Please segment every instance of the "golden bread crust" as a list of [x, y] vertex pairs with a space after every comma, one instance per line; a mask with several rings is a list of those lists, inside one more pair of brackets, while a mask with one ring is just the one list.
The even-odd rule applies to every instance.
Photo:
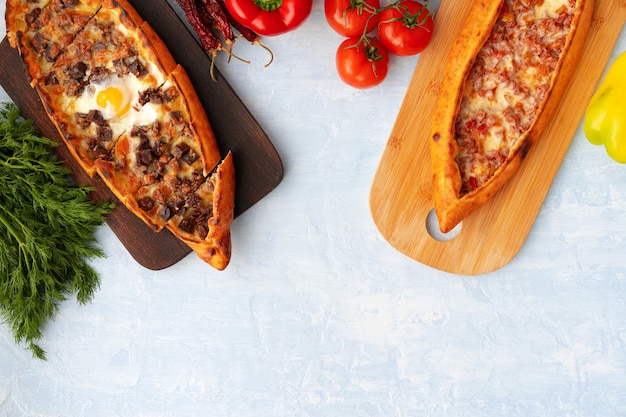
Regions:
[[151, 50], [154, 58], [163, 70], [163, 72], [169, 76], [175, 69], [178, 65], [169, 50], [160, 38], [154, 31], [148, 22], [145, 21], [138, 27], [143, 35], [143, 39], [145, 39], [144, 47]]
[[232, 153], [230, 151], [211, 175], [211, 181], [214, 185], [213, 200], [213, 215], [208, 221], [209, 232], [205, 239], [199, 239], [168, 223], [167, 227], [172, 233], [183, 241], [194, 250], [198, 256], [218, 270], [224, 270], [229, 263], [232, 250], [230, 232], [230, 226], [234, 218], [235, 171]]
[[102, 7], [106, 10], [114, 9], [116, 8], [120, 10], [120, 21], [126, 26], [130, 28], [138, 28], [143, 24], [144, 20], [136, 11], [128, 1], [124, 0], [104, 0]]
[[182, 66], [179, 65], [170, 73], [171, 79], [182, 93], [182, 98], [185, 102], [185, 104], [189, 111], [190, 122], [193, 129], [199, 138], [202, 156], [204, 160], [204, 174], [206, 175], [214, 168], [221, 158], [219, 149], [212, 129], [207, 117], [206, 113], [186, 72]]

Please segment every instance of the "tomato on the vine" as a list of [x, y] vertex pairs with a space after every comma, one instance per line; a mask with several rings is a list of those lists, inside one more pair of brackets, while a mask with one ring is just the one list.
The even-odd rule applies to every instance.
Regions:
[[427, 47], [431, 40], [434, 28], [434, 24], [433, 17], [429, 10], [420, 2], [413, 0], [405, 0], [384, 9], [380, 14], [378, 26], [378, 35], [381, 42], [390, 52], [396, 55], [407, 56], [417, 54], [421, 52]]
[[325, 0], [324, 5], [325, 17], [330, 27], [342, 36], [347, 37], [361, 36], [374, 30], [379, 20], [376, 11], [380, 6], [380, 0]]
[[336, 64], [338, 75], [344, 82], [353, 87], [362, 89], [373, 87], [379, 84], [384, 80], [388, 73], [389, 57], [388, 52], [378, 40], [372, 37], [354, 37], [344, 40], [339, 46], [336, 53]]

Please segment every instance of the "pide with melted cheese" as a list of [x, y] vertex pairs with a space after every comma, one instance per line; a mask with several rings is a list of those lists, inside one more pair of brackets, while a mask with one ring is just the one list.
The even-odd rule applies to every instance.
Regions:
[[199, 257], [221, 271], [229, 264], [231, 253], [230, 226], [234, 216], [234, 197], [235, 177], [233, 159], [230, 152], [222, 159], [210, 124], [186, 72], [175, 60], [159, 37], [126, 0], [8, 0], [6, 10], [7, 32], [10, 43], [21, 55], [31, 84], [38, 94], [49, 116], [74, 157], [90, 176], [99, 175], [121, 202], [155, 231], [168, 229], [197, 253]]
[[475, 2], [464, 25], [451, 50], [434, 114], [430, 142], [435, 206], [441, 232], [447, 233], [478, 207], [488, 201], [508, 180], [517, 170], [533, 144], [537, 141], [558, 103], [579, 58], [590, 23], [593, 10], [593, 0], [483, 0]]

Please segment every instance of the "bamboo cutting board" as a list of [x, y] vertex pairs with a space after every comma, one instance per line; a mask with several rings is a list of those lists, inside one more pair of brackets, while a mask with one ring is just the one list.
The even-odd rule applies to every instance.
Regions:
[[440, 270], [463, 275], [476, 275], [497, 270], [513, 259], [523, 244], [583, 116], [588, 102], [601, 76], [626, 19], [626, 0], [596, 0], [593, 20], [582, 56], [558, 109], [535, 148], [531, 150], [518, 173], [485, 205], [478, 209], [462, 222], [454, 237], [431, 234], [427, 228], [427, 219], [433, 210], [429, 140], [431, 120], [449, 49], [461, 28], [474, 0], [442, 0], [436, 16], [436, 29], [430, 45], [421, 55], [375, 175], [370, 194], [370, 209], [375, 223], [384, 238], [399, 251], [420, 262]]

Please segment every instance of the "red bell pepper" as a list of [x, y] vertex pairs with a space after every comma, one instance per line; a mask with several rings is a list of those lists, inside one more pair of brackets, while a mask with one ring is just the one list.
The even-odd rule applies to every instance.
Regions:
[[265, 36], [275, 36], [293, 30], [302, 24], [311, 13], [313, 0], [226, 0], [225, 2], [228, 10], [231, 14], [238, 22], [256, 32], [257, 34]]

